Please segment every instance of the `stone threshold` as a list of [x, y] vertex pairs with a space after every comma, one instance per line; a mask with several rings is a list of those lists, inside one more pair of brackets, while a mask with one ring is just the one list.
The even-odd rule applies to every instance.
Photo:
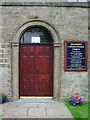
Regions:
[[27, 98], [32, 99], [52, 99], [54, 97], [25, 97], [21, 96], [20, 99], [29, 99]]

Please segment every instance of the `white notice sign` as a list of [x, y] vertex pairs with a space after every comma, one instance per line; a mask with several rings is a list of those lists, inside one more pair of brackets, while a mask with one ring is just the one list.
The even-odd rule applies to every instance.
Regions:
[[32, 37], [31, 42], [34, 43], [40, 43], [40, 37]]

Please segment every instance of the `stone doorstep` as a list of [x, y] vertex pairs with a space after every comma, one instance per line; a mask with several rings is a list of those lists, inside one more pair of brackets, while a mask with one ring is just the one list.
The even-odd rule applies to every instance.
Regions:
[[65, 104], [63, 103], [48, 103], [44, 104], [39, 104], [39, 107], [51, 108], [55, 108], [53, 107], [58, 108], [66, 108]]
[[23, 115], [26, 116], [28, 111], [28, 108], [17, 108], [19, 109], [15, 108], [9, 108], [11, 109], [6, 109], [3, 114], [6, 116], [10, 115], [9, 116], [11, 115], [12, 117], [12, 115], [15, 116]]
[[66, 107], [64, 103], [9, 103], [9, 104], [2, 106], [8, 108], [13, 108], [17, 107], [20, 108], [18, 107], [23, 108], [28, 108], [26, 107], [35, 108], [45, 108], [43, 107], [47, 108], [50, 107], [51, 108], [55, 108], [53, 107], [58, 108], [65, 108]]
[[53, 117], [57, 118], [57, 116], [65, 117], [65, 115], [67, 119], [67, 117], [72, 118], [71, 114], [70, 113], [67, 109], [63, 108], [28, 108], [30, 109], [26, 108], [10, 108], [8, 109], [4, 112], [4, 114], [5, 116], [14, 118], [17, 117], [23, 117], [21, 116], [26, 117], [26, 116], [29, 117], [49, 117], [53, 116]]
[[68, 111], [66, 108], [47, 108], [47, 116], [50, 115], [48, 116], [53, 115], [55, 115], [66, 116], [70, 115], [69, 109]]
[[28, 103], [23, 103], [25, 104], [21, 103], [17, 105], [17, 107], [24, 108], [38, 108], [39, 106], [39, 104], [33, 103], [34, 104]]
[[2, 105], [0, 105], [0, 115], [1, 115], [3, 111], [2, 110]]
[[3, 104], [4, 118], [73, 118], [67, 107], [66, 107], [64, 103], [20, 103], [16, 102], [18, 103], [11, 102], [13, 103]]
[[[8, 116], [10, 115], [3, 117], [5, 118], [40, 118], [40, 119], [41, 120], [41, 118], [73, 118], [73, 119], [70, 120], [74, 120], [74, 118], [73, 117], [69, 115], [67, 116], [59, 116], [61, 115], [57, 116], [59, 115], [55, 116]], [[49, 119], [49, 120], [50, 120], [51, 119]], [[56, 120], [57, 119], [55, 119], [55, 120]]]
[[18, 104], [16, 103], [8, 103], [7, 107], [10, 108], [14, 108], [18, 106]]
[[4, 114], [4, 118], [73, 118], [69, 111], [67, 109], [63, 108], [28, 108], [30, 109], [26, 108], [17, 108], [19, 109], [16, 108], [12, 109], [14, 108], [10, 108], [7, 110], [6, 111]]
[[29, 108], [28, 114], [26, 115], [35, 116], [42, 116], [40, 115], [45, 116], [46, 116], [47, 113], [46, 112], [45, 108]]

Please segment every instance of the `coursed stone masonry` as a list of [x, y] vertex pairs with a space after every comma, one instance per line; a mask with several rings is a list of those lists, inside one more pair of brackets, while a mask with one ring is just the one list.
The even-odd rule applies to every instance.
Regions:
[[[55, 56], [55, 60], [56, 59], [61, 62], [55, 63], [54, 64], [58, 67], [57, 71], [54, 71], [54, 80], [54, 82], [56, 78], [56, 83], [58, 87], [58, 92], [55, 88], [56, 91], [55, 98], [61, 98], [70, 96], [73, 92], [79, 92], [79, 93], [87, 98], [88, 96], [88, 71], [82, 72], [65, 72], [64, 69], [64, 41], [72, 40], [83, 41], [88, 41], [88, 4], [86, 3], [81, 4], [59, 3], [45, 3], [43, 6], [43, 3], [28, 3], [30, 4], [24, 3], [4, 3], [4, 1], [0, 7], [0, 13], [2, 16], [2, 24], [0, 24], [0, 29], [2, 33], [1, 39], [2, 37], [2, 42], [0, 46], [0, 76], [2, 76], [0, 79], [0, 89], [1, 87], [1, 82], [4, 93], [5, 91], [9, 96], [13, 96], [13, 92], [14, 94], [15, 92], [13, 88], [14, 83], [16, 83], [16, 88], [19, 84], [14, 81], [13, 80], [13, 69], [12, 62], [13, 64], [13, 59], [17, 59], [16, 58], [12, 58], [13, 50], [13, 44], [16, 45], [16, 51], [18, 50], [18, 43], [14, 43], [13, 38], [14, 34], [17, 33], [21, 26], [22, 26], [27, 23], [29, 23], [33, 21], [42, 21], [49, 24], [49, 25], [53, 27], [56, 32], [58, 36], [58, 41], [56, 46], [60, 45], [60, 46], [56, 48], [54, 46], [55, 51], [58, 56]], [[18, 52], [16, 52], [16, 56], [18, 56]], [[15, 93], [14, 95], [15, 97], [15, 94], [17, 99], [18, 97]], [[58, 73], [58, 76], [56, 76], [55, 77], [56, 73]], [[22, 30], [21, 33], [23, 32]], [[53, 33], [52, 34], [54, 37]], [[2, 78], [2, 83], [1, 81]]]

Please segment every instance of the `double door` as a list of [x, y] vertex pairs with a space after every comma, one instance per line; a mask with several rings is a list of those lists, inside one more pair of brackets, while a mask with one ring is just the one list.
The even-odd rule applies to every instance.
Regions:
[[19, 83], [20, 87], [20, 96], [52, 96], [53, 94], [53, 46], [51, 45], [20, 45], [19, 62], [19, 75], [20, 73], [19, 77], [20, 81]]

